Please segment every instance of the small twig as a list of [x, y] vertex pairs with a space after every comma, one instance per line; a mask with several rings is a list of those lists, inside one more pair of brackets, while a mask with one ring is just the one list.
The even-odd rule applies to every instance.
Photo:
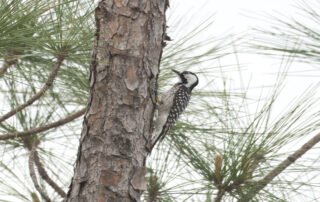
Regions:
[[31, 194], [32, 202], [40, 202], [40, 200], [35, 192], [32, 192]]
[[29, 173], [35, 187], [35, 188], [45, 200], [47, 202], [51, 202], [50, 198], [47, 195], [42, 189], [39, 184], [37, 178], [35, 171], [34, 164], [34, 155], [36, 150], [36, 146], [34, 145], [33, 145], [30, 151], [29, 158]]
[[60, 196], [64, 198], [66, 197], [66, 193], [49, 177], [42, 163], [41, 162], [37, 151], [35, 151], [34, 154], [34, 162], [37, 167], [39, 173], [43, 180], [45, 180]]
[[11, 66], [8, 62], [4, 61], [4, 62], [1, 68], [0, 69], [0, 77], [1, 77], [6, 73], [8, 68]]
[[16, 64], [18, 60], [18, 56], [16, 54], [18, 53], [14, 52], [9, 52], [5, 55], [3, 64], [1, 68], [0, 69], [0, 77], [2, 77], [12, 65]]
[[0, 141], [2, 140], [6, 140], [15, 138], [20, 137], [25, 137], [42, 132], [65, 124], [72, 121], [77, 118], [81, 116], [85, 113], [86, 109], [85, 107], [84, 109], [83, 109], [68, 116], [64, 118], [50, 124], [46, 125], [36, 128], [31, 129], [26, 131], [10, 133], [6, 134], [0, 136]]
[[29, 106], [35, 102], [37, 100], [41, 98], [44, 94], [50, 87], [55, 79], [61, 66], [64, 59], [64, 57], [58, 57], [57, 60], [58, 61], [54, 63], [52, 71], [49, 76], [47, 80], [43, 86], [40, 90], [28, 100], [24, 103], [18, 106], [0, 117], [0, 123], [4, 121], [14, 115], [18, 112]]
[[222, 188], [221, 187], [218, 191], [217, 195], [214, 201], [215, 202], [221, 202], [222, 199], [225, 193], [225, 190]]
[[262, 179], [255, 183], [255, 187], [253, 191], [246, 196], [245, 197], [245, 201], [249, 201], [257, 194], [277, 176], [288, 167], [292, 164], [304, 154], [308, 151], [319, 142], [320, 142], [320, 133], [316, 135], [306, 143], [299, 149], [292, 154], [286, 159], [283, 161], [276, 167], [271, 171]]

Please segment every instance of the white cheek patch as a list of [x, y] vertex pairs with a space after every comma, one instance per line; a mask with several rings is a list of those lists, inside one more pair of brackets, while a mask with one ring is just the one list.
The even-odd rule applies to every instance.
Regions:
[[188, 75], [185, 75], [185, 77], [187, 81], [186, 87], [189, 87], [198, 81], [198, 78], [194, 75], [190, 74], [186, 74]]

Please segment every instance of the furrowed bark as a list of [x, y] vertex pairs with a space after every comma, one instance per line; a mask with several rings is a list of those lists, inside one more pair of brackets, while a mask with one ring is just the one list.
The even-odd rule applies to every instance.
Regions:
[[153, 117], [154, 105], [151, 98], [155, 95], [151, 90], [157, 78], [162, 50], [163, 40], [165, 33], [165, 11], [168, 4], [167, 0], [101, 0], [95, 12], [97, 32], [91, 68], [90, 83], [90, 94], [87, 111], [84, 120], [74, 177], [70, 186], [66, 201], [70, 202], [91, 201], [103, 202], [107, 201], [118, 202], [140, 201], [140, 197], [146, 187], [145, 172], [146, 174], [145, 161], [149, 152], [146, 148], [151, 134], [151, 122]]

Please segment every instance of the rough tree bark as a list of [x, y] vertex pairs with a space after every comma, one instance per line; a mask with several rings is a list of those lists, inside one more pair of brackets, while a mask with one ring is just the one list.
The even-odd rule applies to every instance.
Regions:
[[66, 201], [71, 202], [91, 201], [103, 202], [108, 201], [113, 202], [140, 201], [141, 194], [146, 189], [145, 172], [145, 160], [149, 152], [146, 148], [150, 134], [154, 108], [153, 99], [154, 94], [152, 90], [158, 74], [165, 30], [165, 11], [168, 4], [167, 0], [101, 0], [95, 12], [97, 30], [90, 79], [90, 94], [87, 111], [84, 120], [77, 160], [73, 179], [71, 183]]

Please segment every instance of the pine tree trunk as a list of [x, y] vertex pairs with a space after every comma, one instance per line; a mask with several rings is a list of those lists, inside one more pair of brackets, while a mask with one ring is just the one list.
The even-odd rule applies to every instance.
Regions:
[[75, 172], [66, 201], [71, 202], [118, 202], [140, 201], [141, 194], [146, 189], [145, 172], [145, 162], [148, 152], [146, 148], [150, 134], [154, 107], [152, 99], [154, 95], [152, 90], [158, 74], [163, 42], [165, 31], [165, 11], [168, 4], [167, 0], [101, 0], [95, 11], [97, 31], [90, 78], [90, 94], [87, 111], [84, 120]]

